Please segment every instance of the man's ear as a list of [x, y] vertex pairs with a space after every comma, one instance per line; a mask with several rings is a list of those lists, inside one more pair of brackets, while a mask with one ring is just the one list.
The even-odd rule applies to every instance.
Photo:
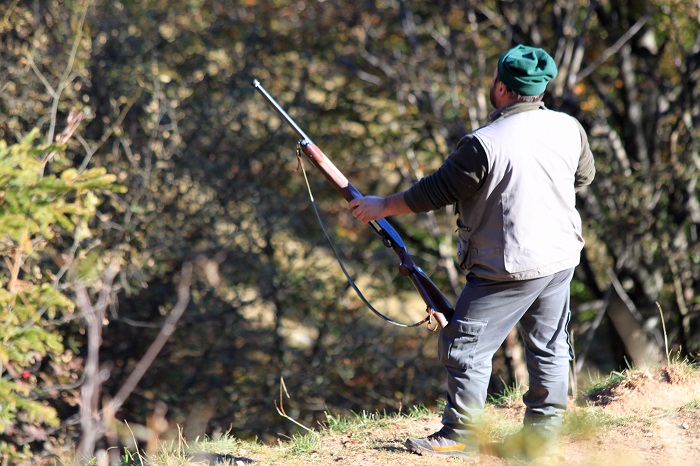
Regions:
[[499, 96], [505, 95], [507, 92], [507, 88], [505, 84], [502, 81], [498, 80], [496, 82], [496, 90]]

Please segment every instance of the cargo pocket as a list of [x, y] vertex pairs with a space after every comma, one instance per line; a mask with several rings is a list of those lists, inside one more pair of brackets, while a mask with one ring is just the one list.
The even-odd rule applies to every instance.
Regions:
[[439, 362], [446, 366], [464, 369], [469, 369], [472, 365], [479, 338], [483, 333], [487, 325], [486, 321], [469, 320], [452, 322], [441, 331], [438, 350], [439, 356]]

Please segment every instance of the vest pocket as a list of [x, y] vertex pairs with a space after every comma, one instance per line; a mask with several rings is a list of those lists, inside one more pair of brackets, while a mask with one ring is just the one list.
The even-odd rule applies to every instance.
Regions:
[[459, 268], [462, 270], [468, 270], [469, 266], [470, 252], [470, 244], [469, 240], [460, 236], [457, 242], [457, 256]]
[[469, 369], [472, 365], [478, 342], [480, 337], [486, 329], [487, 322], [467, 319], [454, 321], [444, 328], [441, 331], [438, 347], [438, 354], [439, 362], [446, 366], [464, 369]]
[[460, 218], [457, 221], [458, 230], [457, 247], [457, 262], [460, 269], [464, 270], [468, 270], [470, 266], [470, 238], [473, 230], [469, 227], [464, 225]]

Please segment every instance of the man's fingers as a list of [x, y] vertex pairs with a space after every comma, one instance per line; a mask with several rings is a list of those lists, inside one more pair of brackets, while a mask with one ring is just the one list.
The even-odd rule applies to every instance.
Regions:
[[364, 209], [362, 208], [360, 203], [358, 203], [356, 207], [352, 211], [352, 215], [357, 219], [366, 224], [368, 221], [366, 213]]
[[363, 222], [364, 223], [366, 223], [366, 215], [364, 215], [364, 213], [359, 210], [361, 209], [354, 209], [352, 213], [354, 217]]
[[348, 202], [348, 206], [352, 211], [352, 215], [363, 223], [367, 224], [369, 222], [374, 218], [373, 213], [375, 209], [375, 196], [367, 196], [365, 197], [361, 197], [355, 198]]

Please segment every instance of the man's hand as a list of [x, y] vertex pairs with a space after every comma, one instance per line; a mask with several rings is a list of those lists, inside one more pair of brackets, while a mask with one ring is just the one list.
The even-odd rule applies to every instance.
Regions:
[[352, 210], [353, 216], [365, 224], [371, 221], [381, 219], [389, 216], [408, 213], [412, 212], [404, 200], [404, 193], [402, 192], [385, 198], [377, 196], [366, 196], [359, 198], [355, 198], [348, 203], [348, 207]]
[[365, 224], [371, 221], [383, 218], [387, 215], [383, 212], [386, 210], [386, 199], [378, 196], [366, 196], [354, 199], [349, 202], [348, 206], [352, 211], [353, 216]]

